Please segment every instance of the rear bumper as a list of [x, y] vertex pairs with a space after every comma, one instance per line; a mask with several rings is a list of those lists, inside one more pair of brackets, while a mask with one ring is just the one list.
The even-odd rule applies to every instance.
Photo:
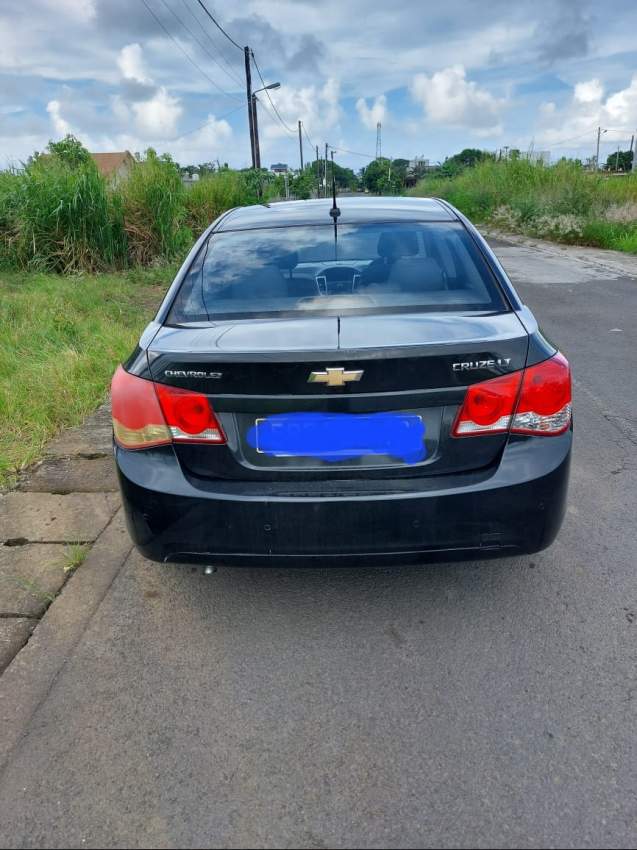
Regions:
[[560, 529], [566, 505], [572, 437], [570, 431], [559, 437], [511, 438], [496, 469], [464, 476], [443, 476], [395, 481], [362, 480], [324, 484], [298, 484], [267, 484], [251, 482], [207, 482], [215, 491], [197, 488], [184, 475], [171, 447], [134, 452], [116, 448], [115, 454], [129, 531], [139, 550], [150, 560], [238, 565], [308, 563], [408, 562], [479, 558], [536, 552], [551, 544]]

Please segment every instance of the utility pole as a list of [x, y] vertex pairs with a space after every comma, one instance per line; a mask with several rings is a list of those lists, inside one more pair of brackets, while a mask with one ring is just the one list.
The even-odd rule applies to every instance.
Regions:
[[300, 167], [302, 173], [304, 168], [303, 152], [302, 129], [302, 123], [300, 119], [298, 122], [299, 148], [300, 148]]
[[321, 197], [320, 196], [320, 176], [319, 153], [319, 148], [316, 144], [316, 167], [317, 189], [317, 198]]
[[616, 166], [615, 171], [618, 172], [618, 166], [619, 158], [620, 148], [618, 145], [616, 156]]
[[382, 155], [381, 144], [381, 122], [377, 122], [377, 129], [376, 152], [376, 159], [380, 159]]
[[327, 189], [328, 167], [328, 144], [326, 141], [325, 146], [325, 150], [324, 173], [324, 197], [327, 197], [328, 187]]
[[244, 50], [247, 102], [249, 123], [252, 169], [256, 168], [256, 163], [255, 146], [253, 108], [251, 81], [251, 52], [249, 46], [245, 46]]
[[634, 173], [637, 169], [637, 145], [636, 141], [635, 134], [633, 134], [631, 141], [632, 162], [631, 171]]
[[598, 126], [597, 131], [597, 142], [596, 151], [595, 166], [595, 170], [598, 171], [599, 169], [599, 162], [600, 144], [601, 134], [607, 132], [606, 130], [602, 130], [601, 126]]
[[257, 99], [255, 94], [252, 94], [251, 98], [252, 106], [253, 128], [254, 150], [254, 154], [255, 168], [259, 169], [261, 168], [260, 149], [258, 129], [257, 106]]

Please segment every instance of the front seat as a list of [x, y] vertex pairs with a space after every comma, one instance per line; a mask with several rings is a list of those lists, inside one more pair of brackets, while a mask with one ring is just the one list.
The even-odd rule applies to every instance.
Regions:
[[427, 257], [405, 257], [399, 259], [392, 265], [388, 281], [389, 288], [395, 291], [407, 293], [413, 293], [439, 291], [447, 288], [444, 274], [439, 264], [434, 259]]
[[360, 286], [366, 286], [378, 283], [385, 283], [388, 279], [393, 263], [400, 258], [406, 256], [412, 256], [418, 254], [418, 240], [416, 231], [397, 230], [381, 232], [378, 241], [377, 251], [379, 256], [370, 263], [363, 271]]

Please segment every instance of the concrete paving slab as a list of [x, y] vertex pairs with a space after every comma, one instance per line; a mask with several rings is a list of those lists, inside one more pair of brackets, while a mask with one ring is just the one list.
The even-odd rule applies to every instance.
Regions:
[[94, 541], [111, 519], [119, 503], [119, 493], [91, 493], [64, 495], [57, 495], [42, 493], [23, 493], [14, 491], [0, 497], [0, 541], [51, 542]]
[[80, 456], [46, 458], [36, 467], [24, 474], [17, 489], [21, 491], [66, 494], [76, 492], [106, 492], [117, 491], [118, 487], [114, 461], [111, 453], [107, 456], [90, 459]]
[[2, 673], [14, 657], [24, 645], [35, 627], [37, 621], [29, 618], [0, 618], [0, 673]]
[[[40, 622], [26, 648], [19, 652], [0, 679], [0, 766], [24, 733], [26, 726], [46, 697], [56, 679], [71, 657], [76, 646], [132, 549], [132, 545], [126, 529], [121, 509], [94, 545], [84, 563], [69, 579], [63, 592], [49, 608]], [[0, 834], [0, 847], [4, 843]]]
[[75, 456], [92, 457], [107, 456], [112, 454], [112, 426], [109, 403], [105, 403], [80, 426], [65, 431], [49, 443], [44, 453], [50, 457], [66, 457]]
[[69, 575], [64, 570], [64, 560], [67, 547], [63, 544], [29, 544], [24, 546], [0, 547], [0, 615], [20, 615], [39, 618], [63, 586]]

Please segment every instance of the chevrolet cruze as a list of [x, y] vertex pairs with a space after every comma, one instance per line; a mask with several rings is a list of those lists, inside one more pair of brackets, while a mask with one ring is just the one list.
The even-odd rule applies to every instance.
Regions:
[[206, 564], [387, 563], [393, 561], [446, 560], [537, 552], [555, 540], [565, 511], [572, 438], [570, 369], [567, 360], [542, 334], [531, 311], [524, 306], [490, 248], [468, 220], [443, 200], [398, 198], [342, 198], [335, 210], [330, 200], [298, 201], [233, 209], [220, 217], [197, 241], [134, 352], [116, 372], [112, 386], [114, 451], [129, 530], [141, 553], [154, 560]]

